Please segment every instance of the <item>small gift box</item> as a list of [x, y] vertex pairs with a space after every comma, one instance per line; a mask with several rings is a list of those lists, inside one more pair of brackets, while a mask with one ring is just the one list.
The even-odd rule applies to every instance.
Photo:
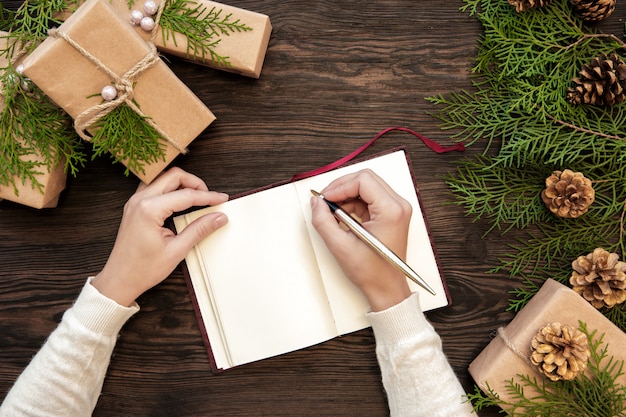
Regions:
[[[226, 59], [227, 64], [217, 61], [209, 55], [202, 57], [194, 53], [194, 46], [190, 45], [186, 36], [178, 32], [163, 31], [163, 25], [157, 24], [153, 38], [154, 43], [160, 51], [205, 65], [214, 68], [227, 71], [254, 78], [259, 78], [267, 50], [272, 28], [269, 17], [259, 13], [207, 0], [188, 1], [185, 6], [202, 12], [198, 13], [197, 19], [204, 19], [208, 17], [214, 20], [212, 41], [217, 43], [211, 47], [215, 54]], [[116, 0], [112, 2], [122, 8], [125, 20], [130, 22], [130, 15], [132, 11], [128, 9], [126, 0]], [[145, 39], [149, 39], [151, 35], [138, 24], [136, 29]], [[135, 7], [141, 7], [144, 1], [137, 1]], [[164, 0], [148, 0], [152, 1], [166, 1]]]
[[[270, 18], [263, 14], [207, 0], [193, 0], [182, 2], [177, 2], [170, 0], [138, 0], [130, 9], [127, 0], [111, 0], [110, 4], [124, 22], [132, 26], [145, 41], [152, 40], [159, 51], [217, 69], [227, 71], [254, 78], [260, 77], [272, 29]], [[204, 47], [212, 51], [217, 55], [213, 56], [208, 53], [202, 54], [199, 45], [190, 44], [185, 34], [167, 29], [167, 24], [160, 25], [158, 21], [154, 27], [154, 35], [150, 30], [151, 24], [141, 26], [141, 16], [159, 20], [157, 11], [161, 1], [167, 1], [164, 7], [169, 8], [182, 6], [185, 10], [169, 12], [179, 15], [186, 14], [186, 20], [192, 18], [209, 22], [207, 26], [210, 39]], [[57, 17], [63, 19], [70, 15], [69, 11]], [[184, 19], [180, 19], [177, 24], [182, 28]], [[215, 59], [216, 56], [224, 58], [225, 62], [220, 59]], [[132, 17], [139, 13], [139, 17]], [[161, 17], [165, 21], [168, 17]]]
[[[35, 154], [29, 154], [20, 158], [25, 161], [33, 161], [42, 165], [33, 169], [34, 178], [37, 184], [27, 178], [24, 179], [15, 177], [8, 184], [0, 184], [0, 199], [4, 199], [35, 208], [52, 208], [57, 206], [58, 201], [60, 194], [64, 189], [66, 184], [67, 175], [64, 169], [65, 161], [61, 161], [55, 166], [51, 167], [47, 167], [46, 160], [43, 156]], [[9, 64], [6, 55], [0, 55], [0, 71], [4, 71]], [[1, 50], [5, 50], [8, 38], [6, 32], [0, 32], [0, 43], [3, 45]], [[0, 94], [0, 113], [4, 112], [5, 106], [4, 97]], [[23, 142], [20, 138], [16, 138], [19, 147]], [[4, 90], [3, 86], [0, 82], [0, 91]]]
[[[608, 357], [613, 357], [617, 362], [626, 360], [626, 334], [578, 294], [569, 288], [549, 278], [541, 288], [507, 326], [500, 329], [497, 335], [475, 359], [469, 366], [469, 371], [476, 383], [483, 392], [494, 391], [503, 402], [512, 402], [511, 396], [507, 390], [507, 381], [513, 380], [520, 383], [518, 375], [525, 375], [539, 379], [544, 378], [530, 362], [531, 350], [531, 341], [538, 331], [550, 324], [556, 322], [578, 328], [580, 322], [585, 324], [589, 332], [597, 331], [596, 338], [604, 335], [603, 342], [606, 346]], [[621, 375], [615, 381], [622, 385], [626, 384], [626, 375]], [[525, 395], [530, 396], [534, 395], [529, 389], [525, 386]]]
[[[36, 180], [42, 188], [39, 188], [28, 179], [24, 181], [18, 178], [14, 179], [14, 184], [4, 185], [0, 184], [0, 199], [4, 199], [35, 208], [39, 209], [44, 208], [52, 208], [56, 207], [61, 193], [65, 188], [67, 175], [64, 169], [64, 161], [61, 161], [57, 166], [50, 169], [43, 167], [39, 171], [40, 173], [35, 175]], [[44, 159], [36, 155], [32, 155], [33, 159], [40, 161]]]
[[[164, 154], [156, 160], [151, 160], [138, 169], [128, 155], [114, 155], [145, 183], [149, 183], [211, 123], [215, 120], [215, 116], [171, 70], [159, 58], [153, 46], [143, 40], [130, 25], [120, 19], [107, 0], [87, 0], [73, 14], [23, 61], [24, 73], [49, 97], [75, 119], [76, 130], [85, 140], [96, 133], [94, 126], [104, 112], [111, 111], [110, 104], [129, 107], [141, 115], [161, 136]], [[104, 95], [105, 89], [113, 86], [117, 88], [109, 98]]]

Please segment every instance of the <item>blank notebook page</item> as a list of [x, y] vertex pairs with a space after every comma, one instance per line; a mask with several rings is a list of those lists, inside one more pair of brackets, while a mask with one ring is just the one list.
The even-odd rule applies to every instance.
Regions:
[[[229, 223], [201, 242], [196, 253], [200, 255], [207, 277], [207, 285], [213, 293], [217, 318], [221, 324], [226, 351], [234, 364], [241, 364], [263, 357], [277, 355], [335, 337], [337, 333], [320, 276], [304, 219], [292, 183], [234, 200], [210, 209], [224, 212], [229, 218]], [[212, 344], [219, 340], [221, 334], [208, 334]], [[201, 211], [190, 214], [196, 216], [207, 211]]]

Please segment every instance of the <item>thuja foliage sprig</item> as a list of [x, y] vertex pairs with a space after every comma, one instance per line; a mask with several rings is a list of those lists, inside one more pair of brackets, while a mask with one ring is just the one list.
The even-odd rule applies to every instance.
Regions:
[[[487, 233], [498, 231], [504, 233], [514, 229], [528, 229], [530, 236], [509, 247], [511, 251], [494, 270], [507, 269], [512, 275], [528, 274], [535, 278], [566, 277], [571, 270], [571, 262], [579, 256], [590, 252], [597, 247], [604, 247], [625, 256], [624, 227], [626, 190], [626, 104], [605, 108], [570, 104], [567, 100], [567, 88], [583, 66], [599, 55], [624, 52], [625, 44], [616, 36], [587, 28], [581, 20], [573, 16], [568, 0], [555, 0], [546, 6], [519, 13], [504, 0], [465, 0], [464, 11], [477, 18], [484, 28], [472, 73], [472, 90], [428, 98], [439, 107], [434, 116], [440, 120], [442, 129], [450, 131], [457, 140], [486, 146], [483, 155], [459, 162], [458, 170], [445, 179], [468, 215], [489, 220], [491, 225]], [[596, 200], [585, 215], [577, 219], [561, 219], [554, 216], [545, 208], [539, 196], [551, 171], [564, 169], [581, 172], [592, 181]], [[515, 294], [518, 300], [528, 300], [538, 288], [528, 285]], [[622, 320], [619, 327], [626, 328], [626, 320]], [[516, 310], [522, 306], [514, 300]]]
[[71, 126], [71, 120], [67, 114], [57, 106], [35, 85], [20, 75], [11, 62], [20, 54], [29, 52], [46, 38], [49, 27], [59, 23], [55, 18], [55, 14], [72, 6], [77, 1], [65, 0], [25, 0], [17, 11], [2, 8], [2, 29], [10, 32], [1, 38], [0, 54], [7, 62], [6, 66], [0, 68], [0, 81], [2, 88], [0, 99], [4, 102], [0, 114], [0, 184], [13, 186], [16, 196], [19, 192], [17, 186], [29, 181], [39, 192], [43, 192], [43, 185], [39, 181], [38, 176], [52, 169], [65, 159], [65, 171], [75, 176], [78, 169], [84, 165], [85, 159], [81, 144]]
[[[543, 185], [534, 181], [535, 178], [544, 178], [551, 173], [550, 168], [545, 166], [531, 166], [524, 170], [512, 170], [502, 165], [491, 165], [490, 159], [483, 155], [479, 155], [475, 158], [462, 161], [457, 168], [457, 172], [447, 176], [446, 180], [453, 192], [457, 195], [459, 204], [463, 205], [467, 214], [480, 218], [489, 218], [492, 227], [486, 232], [496, 229], [505, 232], [513, 228], [523, 228], [549, 219], [550, 213], [541, 205], [540, 194]], [[527, 207], [527, 210], [518, 210], [520, 206]]]
[[[514, 228], [523, 229], [533, 226], [535, 232], [514, 246], [515, 254], [507, 257], [502, 266], [494, 268], [494, 272], [507, 268], [513, 276], [527, 269], [534, 269], [543, 264], [552, 265], [555, 259], [564, 258], [568, 264], [580, 254], [590, 252], [589, 247], [603, 247], [615, 252], [624, 253], [623, 217], [626, 188], [622, 180], [626, 175], [626, 164], [621, 161], [622, 155], [617, 150], [605, 153], [598, 150], [592, 157], [576, 159], [572, 166], [593, 178], [596, 199], [585, 215], [575, 220], [557, 218], [545, 208], [539, 196], [545, 185], [545, 178], [554, 170], [562, 166], [539, 161], [512, 167], [501, 164], [492, 164], [493, 160], [483, 155], [460, 162], [455, 172], [446, 177], [446, 181], [456, 195], [456, 203], [463, 206], [467, 214], [479, 218], [487, 218], [492, 226], [486, 233], [496, 229], [504, 233]], [[605, 161], [593, 161], [599, 155], [606, 157]], [[559, 273], [557, 268], [551, 274]]]
[[139, 114], [126, 104], [121, 104], [113, 109], [110, 113], [96, 121], [92, 126], [94, 132], [91, 141], [93, 145], [92, 159], [109, 152], [114, 162], [122, 162], [126, 164], [125, 175], [129, 175], [130, 171], [137, 173], [145, 173], [145, 165], [165, 160], [165, 143], [159, 133], [147, 122], [147, 118]]
[[6, 31], [10, 30], [13, 23], [15, 14], [16, 12], [12, 10], [5, 9], [4, 7], [0, 7], [0, 30], [5, 31]]
[[506, 381], [506, 393], [511, 399], [507, 401], [502, 400], [490, 386], [486, 393], [475, 387], [475, 392], [467, 395], [476, 411], [489, 406], [499, 406], [510, 416], [583, 416], [606, 417], [626, 417], [626, 386], [619, 384], [617, 380], [622, 376], [624, 363], [609, 355], [608, 346], [603, 340], [604, 334], [597, 337], [597, 330], [589, 331], [585, 323], [579, 321], [579, 329], [589, 337], [590, 358], [588, 364], [588, 372], [581, 374], [572, 381], [560, 381], [554, 382], [547, 379], [526, 375], [519, 375]]
[[210, 59], [214, 64], [228, 67], [232, 66], [227, 56], [222, 56], [215, 51], [215, 47], [221, 42], [220, 36], [228, 36], [232, 33], [249, 31], [253, 29], [238, 19], [232, 20], [232, 14], [226, 14], [220, 9], [213, 7], [207, 11], [207, 7], [200, 4], [194, 7], [188, 5], [196, 3], [186, 0], [168, 0], [159, 23], [162, 29], [164, 43], [171, 38], [175, 43], [174, 33], [180, 33], [185, 35], [187, 39], [187, 55], [204, 60]]
[[[246, 32], [254, 30], [239, 19], [233, 19], [232, 13], [224, 13], [223, 10], [214, 6], [209, 8], [201, 3], [190, 0], [166, 0], [159, 22], [162, 32], [162, 38], [164, 46], [171, 42], [177, 45], [176, 34], [181, 34], [185, 36], [187, 41], [187, 55], [195, 59], [208, 60], [217, 66], [231, 67], [232, 65], [227, 56], [223, 56], [216, 52], [215, 48], [221, 41], [221, 36], [229, 36], [236, 33]], [[128, 4], [130, 9], [135, 0], [131, 0]]]
[[430, 101], [442, 107], [441, 111], [435, 114], [443, 123], [442, 128], [456, 130], [455, 137], [471, 144], [484, 138], [491, 140], [497, 138], [503, 147], [493, 161], [507, 165], [515, 165], [539, 159], [560, 162], [570, 159], [569, 153], [599, 136], [614, 141], [624, 136], [621, 122], [626, 121], [623, 106], [607, 111], [581, 106], [572, 106], [566, 100], [567, 86], [583, 65], [599, 54], [613, 52], [626, 46], [616, 36], [598, 33], [587, 33], [582, 21], [570, 17], [571, 12], [568, 0], [557, 0], [542, 8], [518, 14], [507, 2], [490, 0], [466, 0], [465, 10], [469, 10], [478, 17], [484, 27], [475, 64], [472, 70], [474, 91], [431, 97]]
[[66, 113], [49, 100], [36, 86], [23, 80], [10, 64], [0, 76], [0, 82], [3, 86], [1, 94], [4, 102], [0, 115], [0, 184], [14, 186], [15, 195], [19, 195], [18, 186], [28, 181], [40, 192], [43, 192], [43, 186], [37, 177], [55, 167], [65, 159], [65, 170], [74, 175], [84, 163], [85, 157], [81, 150], [81, 146], [69, 121]]
[[8, 49], [4, 51], [0, 50], [0, 54], [5, 54], [8, 56], [13, 56], [14, 48], [19, 47], [25, 47], [31, 50], [35, 48], [39, 42], [43, 41], [48, 35], [48, 31], [51, 27], [60, 25], [61, 23], [55, 16], [64, 11], [70, 9], [77, 4], [77, 0], [25, 0], [17, 11], [10, 11], [3, 8], [3, 14], [4, 18], [2, 24], [5, 30], [11, 30], [10, 39], [17, 41], [8, 44]]

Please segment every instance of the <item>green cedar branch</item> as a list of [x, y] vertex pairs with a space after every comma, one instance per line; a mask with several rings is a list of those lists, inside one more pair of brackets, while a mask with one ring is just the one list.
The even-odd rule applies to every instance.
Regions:
[[0, 113], [0, 185], [13, 185], [16, 195], [20, 195], [16, 187], [29, 181], [39, 192], [43, 192], [43, 186], [36, 176], [49, 171], [64, 161], [66, 171], [73, 175], [84, 165], [85, 159], [81, 144], [72, 127], [70, 118], [34, 85], [22, 77], [9, 64], [0, 77], [4, 106]]
[[0, 52], [9, 62], [6, 67], [0, 68], [2, 88], [3, 107], [0, 114], [0, 184], [14, 186], [14, 192], [18, 195], [17, 184], [25, 184], [28, 180], [38, 191], [43, 192], [43, 185], [37, 179], [38, 175], [51, 170], [65, 159], [65, 171], [75, 176], [86, 160], [82, 146], [71, 126], [71, 118], [57, 106], [34, 85], [17, 73], [11, 62], [23, 47], [28, 53], [47, 37], [48, 28], [61, 23], [54, 17], [57, 12], [71, 8], [77, 2], [68, 0], [25, 0], [17, 12], [2, 8], [2, 29], [10, 33], [2, 38], [3, 46]]
[[[561, 277], [565, 282], [573, 260], [600, 247], [626, 256], [624, 237], [624, 206], [626, 192], [626, 103], [607, 108], [571, 105], [566, 99], [567, 89], [584, 64], [598, 55], [623, 52], [625, 44], [619, 37], [588, 28], [580, 19], [574, 18], [568, 0], [554, 0], [548, 6], [518, 14], [506, 1], [486, 0], [466, 0], [462, 10], [478, 18], [484, 29], [472, 71], [472, 90], [427, 98], [439, 109], [431, 114], [440, 121], [442, 130], [451, 132], [452, 137], [469, 145], [484, 145], [484, 151], [476, 159], [459, 161], [458, 170], [445, 179], [468, 216], [487, 219], [491, 224], [486, 234], [496, 231], [506, 233], [513, 229], [524, 230], [529, 234], [520, 239], [490, 272], [509, 271], [511, 277], [528, 275], [537, 278]], [[550, 213], [539, 197], [550, 172], [567, 168], [582, 173], [593, 182], [596, 197], [588, 212], [578, 219], [560, 219]], [[518, 310], [537, 290], [537, 286], [523, 286], [510, 305]], [[612, 314], [624, 329], [626, 321], [618, 314]]]
[[16, 41], [8, 44], [6, 49], [0, 50], [0, 55], [13, 56], [17, 46], [25, 46], [29, 52], [48, 36], [48, 31], [51, 27], [60, 25], [62, 22], [55, 17], [61, 12], [75, 8], [78, 2], [77, 0], [25, 0], [17, 11], [10, 11], [3, 8], [3, 15], [7, 18], [3, 18], [2, 26], [4, 30], [10, 30], [10, 38]]
[[93, 133], [91, 141], [93, 148], [92, 160], [105, 153], [110, 153], [114, 163], [121, 162], [126, 165], [125, 175], [129, 175], [131, 171], [138, 173], [145, 173], [145, 165], [165, 160], [165, 151], [166, 143], [154, 127], [149, 124], [146, 117], [140, 115], [129, 106], [125, 104], [121, 104], [103, 117], [96, 121], [92, 126]]
[[0, 31], [9, 31], [14, 24], [14, 22], [16, 11], [6, 9], [0, 5]]
[[[209, 60], [215, 65], [225, 67], [232, 67], [229, 57], [221, 55], [214, 50], [221, 41], [221, 37], [243, 32], [254, 30], [239, 19], [233, 19], [230, 13], [226, 13], [216, 7], [209, 8], [201, 3], [190, 0], [166, 0], [159, 22], [161, 28], [163, 44], [167, 45], [170, 40], [177, 46], [175, 33], [185, 35], [187, 42], [187, 57], [205, 61]], [[134, 1], [132, 0], [127, 3], [130, 9], [133, 5]]]

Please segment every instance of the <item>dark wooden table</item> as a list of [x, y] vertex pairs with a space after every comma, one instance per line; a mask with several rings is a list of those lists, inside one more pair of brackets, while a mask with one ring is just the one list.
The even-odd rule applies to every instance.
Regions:
[[[481, 29], [478, 21], [459, 11], [463, 1], [405, 0], [362, 1], [232, 0], [228, 4], [270, 15], [274, 27], [261, 79], [255, 80], [172, 59], [169, 66], [217, 116], [217, 120], [191, 144], [189, 154], [176, 160], [175, 164], [202, 177], [211, 188], [235, 194], [329, 163], [356, 149], [382, 129], [392, 126], [407, 126], [443, 144], [453, 143], [428, 113], [436, 109], [424, 97], [470, 87], [469, 74]], [[142, 310], [122, 329], [95, 416], [320, 416], [383, 416], [389, 414], [375, 356], [372, 330], [360, 331], [307, 349], [233, 369], [219, 375], [212, 375], [180, 267], [165, 282], [138, 299]], [[123, 176], [123, 168], [103, 157], [88, 163], [76, 178], [71, 178], [56, 209], [36, 210], [5, 201], [0, 202], [0, 398], [2, 398], [74, 300], [87, 276], [99, 272], [113, 244], [123, 205], [139, 183], [136, 178]], [[392, 132], [374, 144], [366, 155], [404, 144], [410, 152], [429, 222], [454, 305], [427, 315], [443, 339], [445, 352], [466, 390], [474, 390], [467, 366], [489, 341], [493, 331], [513, 318], [506, 310], [508, 294], [518, 283], [504, 274], [487, 274], [515, 235], [481, 237], [488, 225], [466, 218], [458, 206], [447, 204], [454, 200], [442, 178], [464, 154], [437, 155], [407, 133]], [[605, 27], [622, 35], [625, 9], [620, 6]], [[466, 156], [482, 151], [480, 144], [467, 149]], [[481, 416], [498, 416], [496, 409], [481, 412]], [[3, 2], [7, 7], [16, 7], [20, 1]]]

